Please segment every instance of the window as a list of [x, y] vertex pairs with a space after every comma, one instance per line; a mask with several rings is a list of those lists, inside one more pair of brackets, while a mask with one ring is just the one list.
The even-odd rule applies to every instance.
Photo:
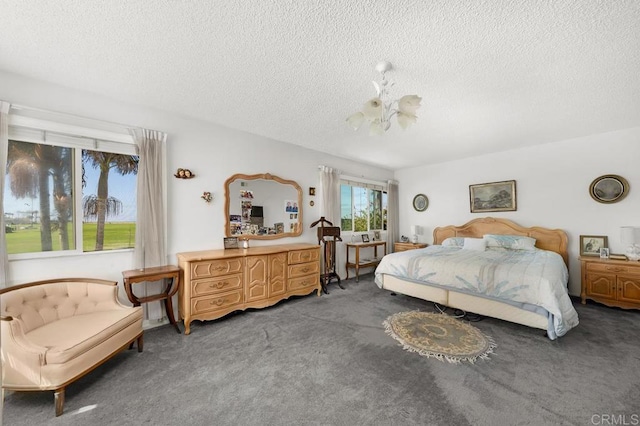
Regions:
[[5, 229], [8, 254], [17, 254], [51, 252], [85, 252], [133, 248], [135, 240], [136, 212], [136, 182], [138, 161], [133, 144], [99, 140], [25, 127], [10, 126], [7, 168], [3, 197], [5, 217]]
[[376, 185], [348, 180], [342, 180], [340, 188], [341, 210], [341, 230], [347, 232], [366, 232], [374, 230], [386, 230], [387, 226], [386, 222], [387, 218], [387, 193], [381, 185]]

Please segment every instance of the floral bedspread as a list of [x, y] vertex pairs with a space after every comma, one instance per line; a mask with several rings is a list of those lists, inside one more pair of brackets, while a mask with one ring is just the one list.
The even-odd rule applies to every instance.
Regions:
[[561, 336], [578, 324], [578, 316], [567, 293], [568, 270], [561, 256], [553, 252], [539, 249], [529, 250], [513, 250], [501, 248], [489, 248], [485, 251], [467, 250], [456, 247], [444, 247], [436, 244], [423, 249], [400, 252], [387, 255], [382, 259], [375, 272], [375, 282], [382, 289], [382, 275], [387, 274], [417, 282], [445, 287], [504, 301], [529, 304], [544, 308], [551, 316], [549, 337]]

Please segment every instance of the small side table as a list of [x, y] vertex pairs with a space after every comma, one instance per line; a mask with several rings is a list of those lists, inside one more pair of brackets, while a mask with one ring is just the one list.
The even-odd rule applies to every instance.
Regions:
[[[346, 243], [346, 280], [349, 276], [349, 268], [354, 268], [356, 273], [356, 282], [359, 282], [359, 269], [366, 267], [375, 267], [380, 261], [382, 257], [378, 257], [378, 247], [382, 246], [384, 248], [384, 252], [383, 256], [386, 255], [386, 241], [373, 241], [375, 242], [350, 243]], [[360, 248], [372, 247], [374, 250], [374, 258], [360, 259]], [[355, 261], [353, 262], [349, 260], [350, 248], [354, 248], [355, 252]]]
[[417, 249], [424, 248], [428, 246], [428, 244], [424, 243], [420, 243], [400, 242], [395, 242], [394, 245], [394, 252], [398, 252]]
[[[177, 292], [180, 282], [180, 270], [179, 266], [167, 265], [162, 266], [124, 271], [122, 272], [124, 280], [124, 287], [128, 298], [134, 306], [139, 306], [143, 303], [154, 301], [164, 301], [167, 316], [171, 324], [176, 328], [177, 332], [181, 334], [181, 331], [176, 322], [173, 311], [172, 301], [172, 297]], [[132, 285], [136, 283], [151, 281], [166, 280], [168, 281], [165, 291], [159, 294], [138, 298], [133, 292]]]

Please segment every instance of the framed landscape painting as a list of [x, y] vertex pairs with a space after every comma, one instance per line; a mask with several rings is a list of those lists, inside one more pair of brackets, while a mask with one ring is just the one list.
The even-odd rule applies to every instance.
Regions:
[[517, 209], [516, 198], [516, 180], [504, 181], [469, 185], [470, 201], [470, 209], [471, 213], [499, 212], [502, 211], [514, 211]]

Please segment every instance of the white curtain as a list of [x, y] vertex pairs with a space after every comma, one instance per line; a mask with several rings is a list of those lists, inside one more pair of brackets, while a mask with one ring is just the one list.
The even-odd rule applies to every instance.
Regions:
[[327, 220], [333, 223], [334, 226], [340, 226], [340, 171], [326, 166], [319, 166], [320, 182], [322, 201], [320, 208], [320, 214]]
[[[8, 115], [10, 104], [0, 100], [0, 197], [4, 196], [4, 191], [8, 151]], [[7, 249], [5, 231], [4, 208], [3, 203], [0, 201], [0, 270], [0, 287], [5, 287], [9, 285], [9, 266]]]
[[387, 253], [393, 253], [393, 245], [395, 241], [399, 241], [399, 206], [398, 183], [395, 181], [390, 180], [388, 183], [387, 194], [388, 198], [387, 225]]
[[[164, 182], [164, 154], [167, 135], [158, 131], [143, 129], [133, 129], [131, 133], [136, 143], [136, 150], [139, 157], [137, 184], [137, 215], [134, 258], [134, 264], [135, 268], [141, 268], [165, 265], [167, 263], [165, 203], [163, 186]], [[163, 319], [164, 310], [159, 303], [148, 303], [143, 305], [147, 308], [147, 318], [151, 320]], [[163, 289], [163, 282], [144, 283], [144, 296], [161, 293]]]

